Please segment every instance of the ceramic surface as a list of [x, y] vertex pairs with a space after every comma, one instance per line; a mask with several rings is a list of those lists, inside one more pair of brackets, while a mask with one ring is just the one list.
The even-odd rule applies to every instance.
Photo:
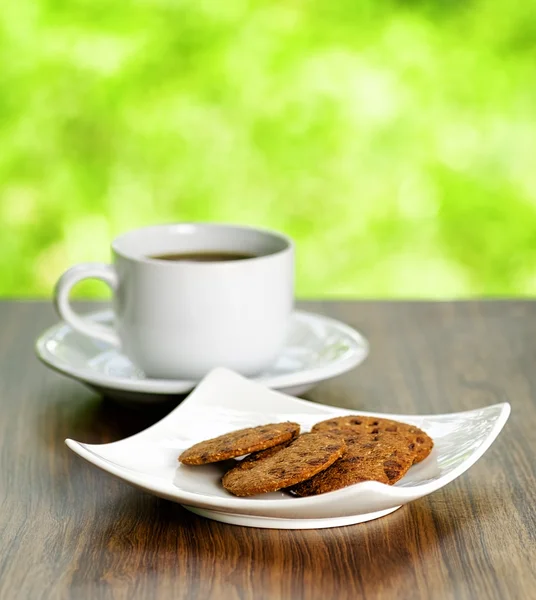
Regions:
[[[283, 348], [293, 308], [294, 254], [292, 241], [282, 234], [249, 227], [218, 224], [184, 223], [148, 227], [129, 232], [118, 237], [112, 243], [113, 265], [91, 263], [74, 266], [62, 275], [55, 289], [55, 305], [61, 318], [82, 333], [117, 347], [147, 374], [156, 378], [199, 379], [215, 366], [224, 366], [249, 376], [254, 375], [270, 366]], [[112, 290], [115, 320], [113, 324], [105, 326], [85, 319], [75, 313], [69, 301], [70, 290], [78, 282], [87, 278], [95, 278], [106, 282]], [[215, 262], [169, 261], [150, 258], [168, 253], [192, 253], [207, 251], [249, 253], [253, 257], [242, 260]]]
[[[101, 393], [127, 403], [150, 403], [164, 400], [168, 397], [188, 393], [197, 383], [192, 380], [162, 380], [146, 377], [119, 349], [105, 342], [86, 336], [71, 328], [68, 324], [60, 323], [43, 333], [36, 344], [37, 354], [47, 365], [96, 389]], [[296, 310], [291, 317], [290, 329], [284, 348], [273, 364], [256, 379], [268, 387], [282, 390], [292, 394], [301, 394], [320, 381], [333, 377], [353, 368], [364, 360], [368, 353], [368, 345], [363, 336], [349, 326], [330, 318]], [[101, 325], [107, 325], [113, 318], [112, 311], [100, 311], [84, 318]]]

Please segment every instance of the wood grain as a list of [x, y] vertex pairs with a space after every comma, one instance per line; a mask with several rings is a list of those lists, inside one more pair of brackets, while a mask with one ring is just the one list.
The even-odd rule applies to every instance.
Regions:
[[310, 399], [362, 410], [432, 413], [470, 409], [505, 400], [512, 402], [512, 416], [495, 444], [469, 472], [445, 488], [378, 521], [342, 528], [314, 531], [283, 531], [239, 528], [202, 519], [173, 504], [135, 490], [88, 465], [63, 446], [65, 436], [88, 442], [109, 442], [139, 431], [161, 418], [172, 406], [134, 411], [104, 401], [81, 385], [45, 369], [32, 354], [35, 336], [56, 320], [48, 303], [7, 302], [0, 304], [0, 596], [3, 600], [44, 598], [103, 599], [171, 598], [178, 599], [390, 599], [527, 599], [536, 597], [536, 475], [536, 303], [525, 301], [479, 301], [451, 303], [401, 302], [308, 302], [302, 306], [344, 320], [361, 330], [371, 340], [371, 355], [363, 366], [312, 391]]

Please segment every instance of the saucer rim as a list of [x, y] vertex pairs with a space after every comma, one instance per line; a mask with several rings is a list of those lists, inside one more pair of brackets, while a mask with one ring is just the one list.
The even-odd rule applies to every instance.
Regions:
[[[47, 342], [57, 336], [58, 330], [63, 327], [73, 330], [66, 322], [59, 321], [41, 333], [35, 343], [34, 349], [39, 360], [46, 366], [59, 373], [85, 384], [106, 389], [145, 394], [166, 395], [176, 395], [189, 393], [201, 380], [173, 380], [148, 378], [135, 380], [113, 376], [108, 376], [98, 372], [71, 367], [46, 348]], [[309, 311], [293, 310], [292, 319], [296, 316], [323, 322], [348, 336], [353, 343], [348, 356], [337, 359], [325, 365], [274, 376], [255, 377], [251, 380], [273, 389], [283, 389], [314, 384], [340, 375], [354, 368], [366, 360], [370, 351], [370, 345], [364, 335], [349, 325], [331, 317]], [[109, 318], [113, 313], [110, 308], [86, 313], [85, 317], [98, 322]]]

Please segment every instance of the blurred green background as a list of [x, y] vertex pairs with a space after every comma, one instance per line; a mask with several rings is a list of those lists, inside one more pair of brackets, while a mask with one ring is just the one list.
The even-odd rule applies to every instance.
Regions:
[[[109, 260], [109, 240], [120, 232], [146, 224], [186, 220], [206, 220], [248, 223], [279, 229], [295, 237], [298, 249], [297, 294], [318, 297], [454, 297], [534, 294], [536, 290], [536, 23], [531, 2], [379, 0], [197, 0], [19, 0], [2, 4], [0, 20], [0, 296], [48, 296], [61, 271], [76, 262]], [[100, 285], [83, 284], [80, 295], [102, 294]]]

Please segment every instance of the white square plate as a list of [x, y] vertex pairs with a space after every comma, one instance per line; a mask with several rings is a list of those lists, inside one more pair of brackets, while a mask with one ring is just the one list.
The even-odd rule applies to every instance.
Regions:
[[482, 456], [500, 432], [510, 414], [510, 405], [506, 403], [466, 412], [437, 415], [403, 415], [359, 412], [359, 414], [386, 417], [413, 424], [423, 429], [434, 439], [435, 447], [428, 458], [411, 468], [407, 475], [393, 486], [371, 481], [313, 497], [297, 498], [280, 492], [248, 498], [235, 498], [221, 486], [220, 479], [230, 462], [194, 467], [179, 464], [177, 458], [183, 450], [195, 443], [236, 429], [281, 421], [292, 421], [300, 423], [304, 432], [320, 420], [357, 412], [302, 400], [274, 391], [225, 369], [216, 369], [204, 378], [187, 399], [162, 420], [138, 434], [117, 442], [99, 445], [86, 444], [67, 439], [66, 443], [74, 452], [101, 469], [135, 486], [161, 497], [180, 503], [193, 512], [220, 521], [248, 526], [293, 529], [331, 527], [362, 522], [388, 514], [402, 505], [433, 492], [460, 476]]

